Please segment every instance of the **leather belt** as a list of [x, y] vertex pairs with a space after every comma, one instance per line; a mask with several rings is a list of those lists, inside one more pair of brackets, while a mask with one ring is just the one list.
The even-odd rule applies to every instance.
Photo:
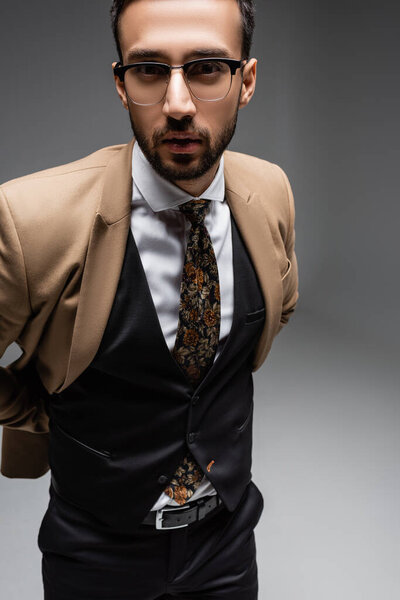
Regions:
[[158, 510], [153, 510], [148, 513], [142, 522], [144, 524], [152, 525], [159, 529], [172, 529], [185, 527], [194, 522], [203, 519], [206, 515], [217, 507], [222, 505], [222, 501], [218, 494], [202, 497], [194, 501], [189, 501], [182, 506], [176, 507], [168, 506]]

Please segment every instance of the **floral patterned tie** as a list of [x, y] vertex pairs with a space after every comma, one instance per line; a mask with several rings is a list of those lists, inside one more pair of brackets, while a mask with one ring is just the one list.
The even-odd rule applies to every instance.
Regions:
[[[218, 268], [210, 236], [204, 224], [204, 219], [211, 201], [201, 199], [188, 201], [178, 207], [191, 222], [182, 275], [178, 326], [175, 344], [172, 354], [194, 387], [201, 381], [213, 363], [219, 341], [220, 323], [220, 297]], [[200, 484], [204, 473], [189, 451], [177, 469], [165, 493], [181, 505], [188, 501]]]

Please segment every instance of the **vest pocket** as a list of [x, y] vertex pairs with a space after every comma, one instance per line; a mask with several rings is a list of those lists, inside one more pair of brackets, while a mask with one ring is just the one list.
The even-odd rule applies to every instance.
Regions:
[[56, 427], [61, 434], [76, 444], [77, 444], [86, 450], [96, 455], [108, 458], [112, 456], [112, 452], [105, 450], [99, 450], [92, 447], [77, 439], [67, 432], [59, 425], [55, 421], [51, 421]]
[[247, 313], [245, 316], [245, 324], [247, 324], [255, 322], [260, 320], [264, 317], [265, 311], [265, 307], [262, 308], [252, 312]]
[[237, 431], [242, 432], [245, 430], [251, 419], [251, 418], [253, 411], [254, 406], [254, 402], [252, 399], [250, 409], [246, 418], [244, 422], [238, 427], [237, 426]]

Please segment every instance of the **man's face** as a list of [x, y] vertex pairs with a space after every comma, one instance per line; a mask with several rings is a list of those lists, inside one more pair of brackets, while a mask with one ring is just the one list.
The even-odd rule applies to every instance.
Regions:
[[[160, 175], [173, 182], [197, 179], [212, 171], [234, 134], [239, 109], [246, 105], [254, 92], [256, 59], [252, 59], [244, 68], [243, 79], [239, 68], [233, 77], [230, 92], [224, 99], [213, 102], [197, 100], [190, 92], [185, 82], [182, 70], [172, 70], [166, 95], [160, 103], [148, 106], [135, 105], [127, 96], [123, 84], [115, 77], [117, 89], [124, 106], [128, 109], [133, 132], [145, 156]], [[124, 64], [147, 60], [167, 63], [174, 66], [205, 56], [204, 51], [210, 51], [210, 56], [241, 59], [242, 32], [240, 11], [236, 0], [134, 0], [123, 11], [120, 21], [120, 41]], [[186, 132], [198, 140], [192, 143], [167, 141], [165, 137], [178, 132]], [[133, 56], [146, 49], [146, 58]]]

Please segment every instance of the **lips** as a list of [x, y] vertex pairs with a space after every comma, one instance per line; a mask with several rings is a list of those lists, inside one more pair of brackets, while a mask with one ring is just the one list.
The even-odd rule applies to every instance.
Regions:
[[186, 132], [173, 132], [164, 137], [164, 142], [168, 142], [172, 141], [189, 143], [192, 142], [200, 142], [201, 140], [197, 137]]
[[203, 141], [192, 134], [185, 132], [172, 132], [163, 139], [163, 144], [165, 144], [171, 153], [176, 154], [192, 154], [196, 152]]

